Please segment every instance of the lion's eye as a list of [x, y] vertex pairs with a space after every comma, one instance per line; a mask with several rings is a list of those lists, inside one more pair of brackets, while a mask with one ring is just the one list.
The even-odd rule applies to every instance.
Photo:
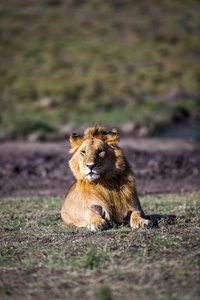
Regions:
[[81, 152], [82, 155], [85, 155], [86, 153], [83, 149]]
[[106, 151], [102, 150], [98, 150], [97, 154], [98, 152], [98, 156], [99, 155], [104, 153]]

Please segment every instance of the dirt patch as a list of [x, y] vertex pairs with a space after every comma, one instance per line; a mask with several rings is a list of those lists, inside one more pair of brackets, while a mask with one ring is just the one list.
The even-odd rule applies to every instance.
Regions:
[[[4, 142], [0, 144], [0, 197], [41, 196], [64, 196], [67, 191], [74, 180], [73, 176], [68, 166], [68, 161], [71, 156], [68, 152], [70, 146], [69, 142], [41, 143]], [[199, 178], [200, 172], [200, 144], [190, 140], [178, 140], [142, 139], [122, 138], [120, 145], [129, 161], [136, 175], [137, 188], [139, 195], [154, 193], [182, 192], [200, 190]]]

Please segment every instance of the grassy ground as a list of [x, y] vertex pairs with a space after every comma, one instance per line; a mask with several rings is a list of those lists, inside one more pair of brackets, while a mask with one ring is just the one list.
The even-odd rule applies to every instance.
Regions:
[[198, 300], [199, 274], [199, 217], [198, 212], [200, 200], [200, 192], [187, 194], [154, 196], [143, 197], [141, 201], [146, 212], [153, 213], [173, 213], [180, 217], [175, 225], [167, 225], [161, 222], [159, 228], [131, 230], [127, 227], [112, 228], [106, 231], [96, 233], [92, 233], [85, 229], [79, 229], [72, 227], [65, 227], [60, 218], [60, 210], [63, 200], [59, 198], [33, 198], [5, 199], [1, 200], [0, 230], [1, 234], [0, 267], [0, 299], [96, 299], [100, 300], [119, 299], [167, 299]]
[[1, 61], [0, 68], [1, 78], [0, 85], [1, 93], [0, 104], [0, 139], [25, 137], [32, 132], [40, 130], [40, 138], [44, 139], [57, 134], [56, 129], [67, 123], [84, 124], [90, 124], [94, 122], [101, 122], [111, 126], [115, 126], [130, 120], [158, 130], [161, 122], [170, 117], [175, 109], [185, 109], [189, 114], [198, 111], [199, 103], [194, 93], [199, 87], [199, 77], [200, 48], [199, 37], [200, 21], [199, 17], [200, 3], [196, 0], [187, 1], [175, 0], [158, 1], [154, 0], [144, 1], [93, 0], [89, 1], [35, 0], [20, 1], [16, 0], [8, 0], [0, 2]]

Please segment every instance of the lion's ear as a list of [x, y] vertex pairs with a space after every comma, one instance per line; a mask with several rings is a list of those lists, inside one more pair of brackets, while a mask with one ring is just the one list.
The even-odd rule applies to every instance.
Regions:
[[70, 137], [70, 142], [72, 147], [76, 147], [81, 145], [83, 139], [84, 138], [76, 133], [73, 133]]
[[106, 136], [107, 136], [107, 138], [106, 142], [109, 143], [114, 143], [112, 142], [117, 143], [119, 140], [119, 135], [117, 130], [115, 129], [113, 129], [113, 130], [109, 132]]

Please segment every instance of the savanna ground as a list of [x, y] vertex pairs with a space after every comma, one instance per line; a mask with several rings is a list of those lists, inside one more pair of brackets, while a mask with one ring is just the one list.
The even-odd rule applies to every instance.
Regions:
[[117, 299], [198, 299], [199, 293], [199, 220], [200, 195], [199, 188], [200, 145], [194, 141], [174, 140], [130, 139], [122, 138], [121, 146], [129, 160], [136, 174], [138, 190], [143, 207], [146, 213], [160, 213], [177, 215], [177, 223], [170, 225], [160, 222], [159, 227], [150, 229], [140, 229], [132, 231], [126, 226], [117, 227], [113, 225], [109, 230], [92, 233], [87, 230], [64, 226], [60, 217], [60, 211], [63, 201], [63, 197], [73, 180], [72, 174], [67, 166], [69, 143], [47, 143], [27, 144], [12, 142], [2, 143], [0, 149], [1, 180], [0, 193], [1, 201], [0, 236], [0, 299], [98, 299], [102, 300]]
[[5, 199], [1, 200], [1, 263], [0, 272], [1, 276], [0, 289], [0, 299], [99, 299], [103, 300], [114, 299], [195, 299], [199, 299], [199, 217], [198, 213], [200, 197], [200, 192], [195, 192], [176, 195], [147, 196], [141, 199], [143, 205], [147, 212], [154, 212], [173, 213], [180, 217], [175, 225], [167, 225], [162, 221], [158, 228], [131, 230], [127, 227], [112, 228], [108, 230], [96, 233], [92, 233], [85, 229], [78, 229], [74, 227], [65, 227], [60, 218], [60, 209], [63, 199], [59, 197]]

